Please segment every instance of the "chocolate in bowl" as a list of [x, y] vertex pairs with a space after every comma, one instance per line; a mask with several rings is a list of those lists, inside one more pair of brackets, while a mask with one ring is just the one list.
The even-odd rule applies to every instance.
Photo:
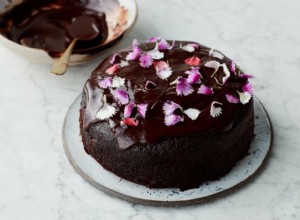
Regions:
[[[0, 3], [0, 11], [4, 11], [0, 15], [0, 32], [1, 30], [0, 42], [10, 49], [32, 61], [43, 63], [52, 63], [54, 58], [60, 57], [61, 55], [76, 36], [76, 34], [81, 35], [82, 31], [86, 31], [87, 27], [78, 26], [78, 33], [73, 29], [71, 35], [67, 30], [78, 17], [85, 17], [93, 22], [91, 30], [96, 32], [97, 36], [91, 40], [79, 41], [76, 45], [71, 58], [71, 64], [77, 63], [81, 63], [91, 58], [96, 56], [105, 49], [115, 45], [133, 25], [135, 21], [137, 13], [137, 9], [135, 0], [57, 0], [44, 0], [42, 1], [28, 0], [23, 1], [15, 1], [11, 4], [8, 0], [6, 4]], [[89, 34], [95, 35], [94, 32]]]

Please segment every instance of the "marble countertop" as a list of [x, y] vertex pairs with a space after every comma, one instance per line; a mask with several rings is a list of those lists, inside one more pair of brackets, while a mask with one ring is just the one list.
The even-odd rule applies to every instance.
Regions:
[[63, 150], [61, 133], [64, 117], [69, 106], [81, 91], [84, 83], [101, 58], [85, 65], [70, 68], [66, 75], [59, 77], [48, 74], [50, 67], [33, 64], [15, 55], [1, 46], [0, 79], [0, 220], [28, 219], [32, 220], [75, 219], [127, 219], [131, 220], [142, 219], [150, 220], [155, 219], [193, 220], [198, 219], [220, 219], [224, 220], [239, 219], [275, 220], [282, 219], [300, 219], [300, 113], [300, 91], [299, 87], [300, 77], [300, 2], [296, 0], [249, 0], [245, 1], [231, 0], [227, 1], [177, 0], [167, 1], [151, 0], [138, 0], [140, 13], [138, 21], [133, 31], [116, 49], [130, 45], [133, 38], [144, 40], [150, 36], [159, 35], [167, 39], [194, 40], [218, 49], [237, 61], [244, 69], [256, 76], [254, 83], [256, 96], [262, 101], [272, 120], [275, 135], [273, 149], [264, 171], [244, 187], [232, 194], [212, 202], [194, 206], [178, 208], [161, 208], [136, 205], [111, 197], [89, 185], [75, 172], [67, 160]]

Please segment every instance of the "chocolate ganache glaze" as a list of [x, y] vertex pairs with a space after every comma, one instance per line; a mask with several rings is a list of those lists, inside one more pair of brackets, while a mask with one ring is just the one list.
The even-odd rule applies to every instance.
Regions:
[[[104, 11], [118, 6], [118, 2], [115, 0], [110, 1], [104, 0], [89, 1], [87, 0], [45, 0], [41, 1], [31, 0], [26, 0], [21, 3], [4, 12], [0, 17], [0, 28], [1, 34], [11, 40], [23, 45], [34, 48], [42, 49], [48, 52], [51, 56], [56, 57], [61, 55], [75, 37], [81, 38], [83, 31], [85, 34], [85, 38], [91, 40], [78, 41], [74, 49], [74, 53], [80, 53], [87, 49], [99, 47], [108, 37], [108, 28]], [[72, 27], [72, 33], [70, 33], [69, 27], [80, 17], [81, 21], [76, 23], [76, 27]], [[90, 23], [88, 26], [85, 24]]]
[[82, 106], [83, 129], [88, 131], [91, 126], [98, 123], [105, 123], [109, 122], [112, 132], [117, 140], [120, 148], [125, 149], [138, 144], [146, 144], [153, 143], [166, 138], [207, 131], [226, 131], [231, 129], [233, 120], [238, 110], [250, 101], [253, 88], [247, 79], [252, 77], [243, 73], [235, 63], [220, 52], [194, 42], [176, 41], [165, 41], [157, 38], [145, 43], [139, 44], [135, 41], [132, 48], [122, 50], [104, 60], [92, 74], [85, 85]]

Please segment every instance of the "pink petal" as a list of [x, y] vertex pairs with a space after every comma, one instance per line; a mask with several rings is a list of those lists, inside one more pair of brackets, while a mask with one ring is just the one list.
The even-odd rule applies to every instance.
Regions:
[[194, 57], [187, 58], [185, 61], [186, 64], [192, 66], [198, 66], [199, 65], [201, 61], [200, 58], [193, 56]]
[[152, 64], [152, 58], [151, 56], [147, 54], [143, 54], [140, 58], [140, 65], [145, 68], [149, 68]]
[[129, 53], [126, 57], [126, 60], [131, 61], [135, 61], [139, 59], [140, 59], [141, 55], [142, 52], [140, 48], [136, 46], [137, 47], [133, 47], [133, 51]]
[[114, 54], [110, 61], [111, 65], [112, 64], [120, 63], [121, 59], [120, 55], [118, 54]]
[[129, 118], [131, 115], [133, 108], [137, 106], [132, 102], [131, 102], [125, 106], [124, 111], [124, 118]]
[[255, 77], [249, 74], [239, 74], [238, 77], [240, 78], [251, 79]]
[[171, 114], [173, 115], [169, 115], [165, 116], [165, 117], [164, 121], [166, 126], [172, 126], [179, 122], [182, 122], [183, 120], [183, 118], [177, 115]]
[[133, 126], [138, 126], [138, 120], [136, 120], [132, 118], [127, 118], [123, 120], [122, 119], [121, 123], [126, 125]]
[[114, 64], [114, 65], [107, 69], [106, 72], [106, 73], [110, 75], [114, 74], [118, 69], [119, 71], [119, 67], [120, 68], [118, 64]]
[[136, 40], [138, 39], [134, 39], [132, 44], [132, 48], [138, 47], [139, 45], [138, 41]]
[[230, 70], [234, 73], [235, 73], [236, 76], [236, 65], [234, 61], [232, 61], [230, 66]]
[[253, 86], [251, 85], [253, 84], [248, 83], [246, 84], [242, 87], [242, 91], [244, 92], [248, 92], [249, 94], [253, 94], [254, 90]]
[[112, 83], [113, 81], [111, 77], [105, 77], [105, 78], [99, 81], [98, 83], [99, 87], [105, 89], [112, 86]]
[[156, 74], [162, 79], [166, 79], [170, 77], [172, 73], [172, 71], [169, 65], [169, 64], [164, 61], [157, 61], [159, 62], [154, 62], [154, 66], [156, 70]]
[[212, 95], [214, 93], [212, 88], [210, 88], [206, 86], [203, 84], [202, 84], [198, 90], [197, 94], [198, 93], [199, 94], [208, 95]]
[[157, 85], [153, 82], [148, 80], [147, 82], [146, 80], [145, 87], [147, 89], [154, 89], [156, 86]]
[[157, 36], [158, 37], [152, 37], [150, 38], [145, 42], [152, 43], [159, 41], [161, 38]]
[[236, 96], [228, 94], [226, 94], [226, 98], [229, 103], [231, 103], [236, 104], [240, 102], [239, 98], [236, 97]]
[[192, 86], [188, 83], [188, 80], [184, 78], [180, 78], [176, 80], [178, 81], [177, 82], [176, 89], [177, 95], [181, 96], [182, 95], [186, 96], [191, 94], [194, 91]]
[[168, 101], [164, 103], [163, 106], [163, 110], [165, 115], [169, 115], [173, 114], [175, 110], [180, 109], [182, 110], [182, 107], [178, 104], [172, 101]]
[[116, 101], [117, 102], [120, 104], [125, 105], [129, 102], [129, 96], [126, 90], [122, 89], [117, 89], [113, 91], [112, 94], [114, 98]]
[[137, 106], [137, 110], [140, 115], [144, 118], [146, 117], [147, 107], [148, 109], [148, 104], [138, 104]]
[[170, 45], [166, 40], [162, 39], [158, 44], [158, 49], [161, 50], [166, 50], [170, 49], [171, 46]]
[[201, 82], [200, 78], [200, 74], [195, 73], [191, 73], [191, 75], [190, 73], [187, 79], [187, 81], [189, 84], [193, 84]]

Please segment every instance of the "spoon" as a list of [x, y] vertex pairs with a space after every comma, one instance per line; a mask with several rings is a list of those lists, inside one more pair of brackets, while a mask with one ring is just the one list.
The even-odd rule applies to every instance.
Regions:
[[74, 19], [69, 27], [67, 27], [67, 32], [69, 36], [74, 39], [72, 41], [59, 59], [53, 66], [50, 72], [53, 74], [58, 75], [63, 75], [66, 71], [68, 67], [68, 63], [69, 63], [72, 52], [78, 40], [79, 41], [88, 41], [93, 39], [97, 37], [98, 36], [100, 31], [98, 23], [95, 17], [90, 16], [86, 15], [83, 15]]

